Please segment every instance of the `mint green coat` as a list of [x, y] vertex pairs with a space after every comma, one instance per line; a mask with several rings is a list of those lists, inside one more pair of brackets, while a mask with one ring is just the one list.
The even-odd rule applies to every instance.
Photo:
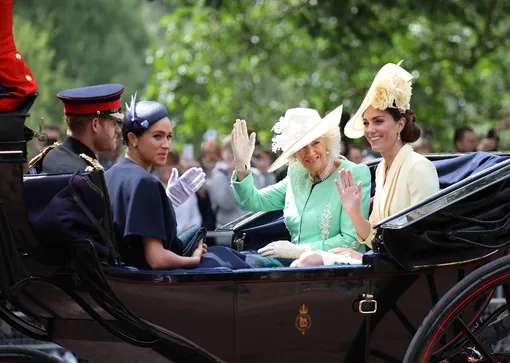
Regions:
[[338, 169], [328, 178], [314, 186], [307, 170], [298, 162], [293, 163], [289, 168], [287, 177], [278, 183], [259, 190], [254, 187], [252, 173], [239, 183], [234, 172], [232, 183], [236, 199], [242, 209], [249, 211], [266, 211], [283, 210], [286, 227], [290, 233], [292, 243], [299, 244], [310, 244], [311, 250], [327, 251], [337, 247], [349, 247], [362, 253], [366, 250], [358, 241], [356, 232], [347, 214], [342, 207], [334, 180], [339, 180], [338, 172], [342, 169], [350, 169], [356, 184], [362, 180], [362, 213], [367, 219], [369, 210], [371, 177], [368, 167], [363, 164], [356, 164], [342, 157], [342, 162]]

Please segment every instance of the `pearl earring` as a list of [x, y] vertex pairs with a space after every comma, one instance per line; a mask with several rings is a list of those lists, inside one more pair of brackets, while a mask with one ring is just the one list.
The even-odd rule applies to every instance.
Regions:
[[397, 135], [397, 140], [400, 140], [400, 132], [398, 132]]

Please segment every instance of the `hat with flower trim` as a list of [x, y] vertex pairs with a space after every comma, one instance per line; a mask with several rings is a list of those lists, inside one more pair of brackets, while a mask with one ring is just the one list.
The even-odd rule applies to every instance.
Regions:
[[344, 130], [344, 134], [350, 138], [359, 138], [363, 136], [363, 114], [368, 107], [372, 106], [377, 109], [382, 110], [389, 108], [397, 108], [402, 114], [410, 108], [410, 101], [412, 93], [412, 88], [411, 81], [414, 77], [399, 65], [403, 62], [401, 60], [398, 64], [388, 63], [381, 68], [374, 79], [361, 105], [352, 118], [347, 123]]
[[268, 172], [273, 172], [286, 164], [292, 155], [316, 139], [334, 128], [338, 129], [342, 114], [343, 109], [343, 105], [341, 105], [323, 118], [321, 118], [317, 110], [309, 108], [296, 108], [288, 109], [283, 117], [280, 117], [279, 121], [274, 125], [272, 129], [276, 134], [272, 140], [272, 149], [274, 153], [281, 149], [283, 152], [273, 163], [268, 169]]

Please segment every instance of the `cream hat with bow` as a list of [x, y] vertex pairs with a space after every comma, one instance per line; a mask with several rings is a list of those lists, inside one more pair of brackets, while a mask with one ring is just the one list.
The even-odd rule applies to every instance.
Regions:
[[271, 130], [277, 134], [273, 137], [272, 152], [282, 150], [283, 152], [268, 169], [268, 172], [272, 172], [278, 169], [287, 163], [292, 155], [319, 137], [323, 135], [333, 128], [338, 128], [342, 114], [343, 106], [342, 104], [322, 119], [317, 110], [309, 108], [293, 108], [286, 111], [285, 116], [281, 117]]
[[412, 92], [411, 81], [414, 77], [399, 65], [403, 62], [401, 60], [398, 64], [388, 63], [381, 68], [374, 79], [361, 105], [355, 114], [347, 123], [344, 129], [344, 134], [350, 138], [359, 138], [363, 136], [363, 114], [370, 105], [377, 109], [384, 110], [388, 108], [395, 107], [403, 114], [410, 106], [410, 101]]

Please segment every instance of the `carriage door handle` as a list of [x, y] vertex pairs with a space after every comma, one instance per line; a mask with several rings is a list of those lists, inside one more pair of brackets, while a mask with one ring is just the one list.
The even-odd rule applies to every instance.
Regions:
[[358, 311], [363, 314], [374, 314], [377, 310], [377, 301], [375, 300], [373, 295], [369, 294], [362, 294], [358, 304]]

